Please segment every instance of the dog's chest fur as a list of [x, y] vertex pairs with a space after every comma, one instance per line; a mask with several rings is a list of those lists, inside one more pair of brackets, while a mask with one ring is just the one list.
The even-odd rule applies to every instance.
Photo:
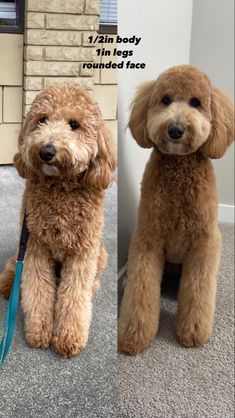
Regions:
[[38, 241], [43, 245], [47, 247], [54, 257], [60, 258], [69, 253], [74, 251], [78, 253], [84, 249], [84, 242], [88, 248], [93, 245], [95, 239], [97, 239], [101, 233], [103, 222], [103, 193], [99, 192], [93, 192], [79, 188], [63, 188], [63, 185], [51, 184], [42, 183], [38, 184], [28, 182], [26, 187], [25, 198], [26, 208], [28, 216], [27, 224], [32, 238]]
[[213, 170], [209, 160], [201, 159], [198, 155], [182, 156], [182, 157], [162, 155], [154, 151], [146, 167], [142, 185], [142, 193], [140, 210], [147, 222], [152, 228], [151, 234], [155, 233], [156, 238], [159, 236], [163, 237], [166, 257], [170, 262], [181, 262], [190, 245], [203, 234], [210, 234], [209, 228], [213, 228], [215, 222], [217, 213], [217, 200], [215, 182]]

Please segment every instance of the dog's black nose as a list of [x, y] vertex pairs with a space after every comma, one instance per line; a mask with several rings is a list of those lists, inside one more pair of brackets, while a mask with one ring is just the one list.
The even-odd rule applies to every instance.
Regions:
[[168, 134], [171, 139], [175, 141], [179, 140], [183, 135], [185, 130], [184, 126], [180, 123], [172, 123], [168, 128]]
[[47, 145], [49, 146], [42, 146], [39, 152], [40, 159], [47, 162], [52, 160], [56, 154], [57, 152], [56, 148], [52, 145]]

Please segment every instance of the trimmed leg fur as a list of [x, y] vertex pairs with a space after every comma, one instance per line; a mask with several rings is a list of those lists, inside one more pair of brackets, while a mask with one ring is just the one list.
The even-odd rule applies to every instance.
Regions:
[[158, 328], [160, 305], [160, 286], [164, 265], [164, 260], [162, 246], [154, 245], [143, 241], [143, 236], [137, 234], [133, 237], [130, 249], [128, 265], [128, 277], [121, 306], [120, 313], [118, 335], [118, 344], [119, 350], [134, 355], [143, 351], [149, 347], [154, 340], [156, 336]]
[[183, 269], [178, 298], [178, 311], [176, 321], [176, 336], [181, 345], [188, 347], [193, 347], [200, 346], [206, 343], [210, 336], [212, 331], [214, 312], [215, 308], [216, 286], [216, 275], [219, 267], [220, 249], [220, 236], [218, 232], [218, 237], [198, 241], [196, 245], [189, 252], [183, 265]]

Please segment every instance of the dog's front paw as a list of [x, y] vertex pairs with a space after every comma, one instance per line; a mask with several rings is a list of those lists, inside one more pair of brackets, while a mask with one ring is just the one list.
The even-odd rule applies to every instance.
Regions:
[[11, 285], [10, 287], [7, 283], [1, 282], [0, 283], [0, 294], [4, 296], [4, 298], [8, 300], [10, 297], [11, 289]]
[[54, 322], [45, 320], [40, 322], [36, 321], [35, 322], [31, 320], [32, 321], [26, 321], [25, 324], [25, 334], [26, 340], [29, 345], [34, 348], [48, 348], [50, 344], [51, 338], [52, 340], [53, 327], [53, 323]]
[[71, 329], [64, 328], [59, 332], [54, 331], [53, 338], [52, 336], [51, 346], [53, 350], [64, 357], [68, 358], [79, 354], [85, 347], [87, 343], [88, 338], [88, 334], [83, 333], [75, 330], [71, 327]]
[[184, 346], [189, 348], [198, 347], [204, 345], [208, 340], [211, 334], [211, 328], [210, 324], [205, 323], [198, 321], [192, 320], [191, 321], [189, 317], [187, 321], [178, 319], [176, 323], [176, 337], [179, 343]]
[[0, 276], [0, 294], [1, 294], [8, 300], [10, 296], [12, 286], [14, 277], [14, 272], [4, 271]]
[[118, 337], [118, 347], [119, 351], [127, 353], [131, 355], [135, 355], [144, 351], [150, 346], [156, 337], [156, 333], [151, 326], [146, 324], [144, 325], [136, 320], [132, 322], [120, 320], [119, 324]]

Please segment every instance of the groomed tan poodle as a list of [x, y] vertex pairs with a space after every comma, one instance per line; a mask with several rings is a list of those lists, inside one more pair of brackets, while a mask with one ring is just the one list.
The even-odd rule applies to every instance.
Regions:
[[[15, 155], [14, 162], [19, 174], [26, 179], [26, 189], [24, 193], [22, 215], [26, 209], [29, 239], [25, 258], [21, 289], [21, 303], [25, 318], [25, 333], [27, 342], [33, 347], [51, 347], [57, 352], [66, 357], [78, 354], [87, 344], [92, 311], [92, 294], [99, 286], [98, 279], [106, 264], [106, 253], [102, 240], [104, 191], [112, 182], [115, 165], [115, 150], [109, 134], [102, 121], [99, 109], [88, 94], [74, 84], [48, 88], [40, 93], [33, 102], [19, 137], [19, 152]], [[0, 292], [8, 299], [14, 275], [16, 258], [12, 257], [8, 262], [0, 278]], [[56, 282], [56, 272], [60, 277], [58, 288]]]
[[233, 104], [227, 96], [213, 86], [205, 74], [192, 66], [184, 65], [171, 68], [161, 74], [157, 80], [149, 82], [141, 86], [133, 102], [129, 125], [133, 137], [142, 148], [154, 148], [147, 164], [143, 178], [137, 226], [131, 241], [128, 263], [128, 277], [120, 312], [118, 341], [120, 350], [132, 354], [136, 354], [146, 349], [155, 339], [158, 329], [160, 305], [160, 286], [165, 262], [182, 264], [182, 274], [178, 296], [178, 309], [176, 321], [176, 337], [181, 344], [188, 347], [200, 346], [206, 343], [211, 334], [215, 307], [216, 285], [216, 276], [219, 266], [221, 238], [217, 223], [217, 194], [214, 173], [210, 159], [221, 158], [234, 139], [234, 119]]

